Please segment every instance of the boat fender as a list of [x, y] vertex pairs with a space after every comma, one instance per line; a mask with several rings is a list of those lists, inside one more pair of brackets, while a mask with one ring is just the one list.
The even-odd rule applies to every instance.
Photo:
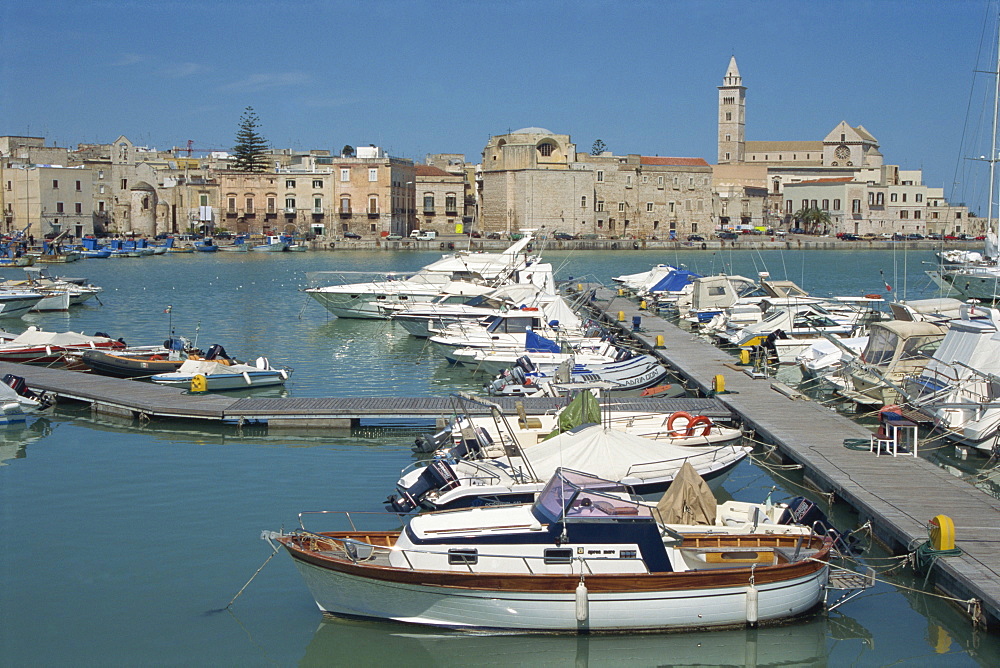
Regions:
[[582, 577], [576, 588], [575, 594], [576, 612], [576, 619], [579, 623], [587, 621], [589, 614], [588, 590]]
[[249, 376], [248, 372], [245, 371], [241, 373], [247, 385], [251, 385], [252, 383], [250, 376]]
[[677, 411], [668, 418], [667, 423], [668, 435], [673, 436], [682, 436], [686, 434], [680, 430], [675, 430], [674, 426], [677, 421], [683, 417], [686, 421], [684, 426], [685, 432], [687, 427], [692, 422], [692, 416], [688, 413], [684, 411]]
[[330, 249], [334, 249], [336, 245], [335, 242], [331, 242], [327, 245]]
[[756, 626], [758, 621], [758, 591], [754, 584], [752, 576], [751, 580], [746, 592], [746, 621], [749, 626]]
[[692, 436], [699, 425], [704, 425], [704, 430], [702, 431], [701, 436], [707, 436], [710, 434], [712, 427], [712, 423], [711, 419], [703, 415], [699, 415], [690, 420], [687, 425], [686, 436]]

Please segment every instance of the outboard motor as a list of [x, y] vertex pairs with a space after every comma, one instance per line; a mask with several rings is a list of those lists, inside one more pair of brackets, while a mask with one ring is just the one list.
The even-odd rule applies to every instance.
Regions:
[[518, 367], [513, 367], [509, 370], [510, 372], [510, 383], [518, 385], [524, 385], [526, 378], [525, 372], [522, 368]]
[[526, 372], [533, 372], [537, 370], [534, 364], [528, 356], [522, 356], [516, 359], [516, 365], [522, 369]]
[[385, 502], [386, 508], [392, 512], [401, 513], [407, 513], [416, 508], [427, 494], [432, 491], [445, 492], [459, 485], [458, 478], [451, 466], [443, 460], [433, 460], [423, 471], [414, 483], [408, 489], [400, 489], [398, 495], [390, 495]]
[[223, 347], [218, 344], [213, 344], [208, 350], [205, 356], [206, 360], [224, 359], [229, 361], [231, 359]]
[[36, 393], [29, 388], [24, 377], [19, 376], [12, 374], [7, 374], [2, 377], [2, 382], [12, 388], [17, 395], [40, 402], [43, 408], [48, 408], [51, 404], [51, 399], [43, 393]]
[[818, 534], [824, 534], [834, 539], [834, 547], [846, 555], [856, 555], [864, 551], [858, 545], [858, 538], [853, 536], [853, 532], [842, 533], [833, 526], [823, 511], [818, 508], [815, 503], [804, 497], [795, 497], [788, 505], [777, 522], [786, 525], [796, 523], [811, 527]]
[[451, 443], [452, 433], [451, 427], [449, 426], [434, 434], [423, 434], [416, 437], [412, 450], [417, 453], [431, 453]]
[[109, 334], [105, 332], [103, 332], [97, 331], [99, 332], [95, 332], [94, 336], [96, 337], [111, 338]]

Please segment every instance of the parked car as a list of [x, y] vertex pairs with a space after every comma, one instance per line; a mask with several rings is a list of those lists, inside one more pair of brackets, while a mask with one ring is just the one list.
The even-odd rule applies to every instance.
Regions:
[[959, 236], [952, 235], [948, 234], [950, 235], [945, 235], [942, 240], [949, 241], [955, 241], [959, 240]]
[[701, 242], [705, 241], [704, 237], [700, 235], [697, 234], [687, 235], [687, 240], [691, 242]]
[[491, 232], [487, 234], [487, 238], [497, 240], [501, 239], [501, 234], [498, 232]]
[[563, 232], [554, 232], [553, 235], [553, 239], [562, 241], [567, 240], [573, 240], [577, 237], [571, 234]]
[[861, 239], [861, 237], [855, 234], [851, 233], [844, 233], [836, 235], [842, 240], [847, 241], [857, 241]]
[[976, 236], [974, 239], [978, 241], [983, 241], [987, 238], [986, 237], [985, 235], [979, 235], [981, 236]]
[[477, 231], [473, 231], [471, 232], [470, 233], [470, 237], [473, 238], [481, 238], [481, 233]]
[[906, 240], [921, 240], [924, 238], [922, 234], [916, 233], [911, 233], [906, 235]]
[[942, 240], [943, 238], [941, 234], [937, 233], [931, 233], [927, 235], [927, 239], [936, 240]]
[[402, 235], [396, 234], [389, 234], [384, 238], [388, 241], [399, 241], [403, 239]]
[[728, 240], [734, 240], [738, 238], [737, 233], [733, 232], [721, 232], [717, 235], [719, 239]]
[[346, 239], [359, 240], [362, 238], [359, 234], [351, 232], [346, 232], [343, 234], [343, 238]]

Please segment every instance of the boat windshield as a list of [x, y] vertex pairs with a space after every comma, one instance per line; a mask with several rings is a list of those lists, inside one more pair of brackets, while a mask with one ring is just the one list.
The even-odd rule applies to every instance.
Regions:
[[538, 317], [526, 316], [509, 316], [499, 318], [488, 327], [488, 331], [494, 333], [525, 333], [528, 329], [537, 328], [540, 324]]
[[536, 499], [532, 511], [540, 521], [551, 523], [561, 522], [563, 518], [620, 516], [643, 517], [651, 517], [651, 509], [628, 499], [614, 495], [628, 492], [624, 485], [587, 474], [563, 468], [559, 468]]
[[873, 365], [884, 365], [889, 363], [893, 357], [898, 344], [898, 336], [892, 331], [882, 328], [873, 328], [870, 333], [870, 337], [868, 345], [863, 355], [862, 359], [866, 362]]

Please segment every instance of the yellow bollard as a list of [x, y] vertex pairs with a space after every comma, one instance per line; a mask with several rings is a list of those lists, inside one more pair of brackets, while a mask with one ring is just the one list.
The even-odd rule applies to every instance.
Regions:
[[624, 289], [622, 288], [618, 288], [617, 294], [619, 297], [624, 296]]
[[582, 292], [583, 288], [583, 284], [579, 283], [577, 285], [577, 292]]
[[657, 335], [655, 339], [655, 348], [660, 349], [665, 348], [663, 335]]
[[932, 548], [936, 550], [952, 550], [955, 546], [955, 531], [954, 524], [951, 518], [945, 515], [937, 515], [929, 522], [930, 530], [930, 540]]
[[618, 314], [618, 322], [624, 322], [625, 320], [625, 312], [623, 311], [619, 311]]
[[191, 379], [190, 392], [203, 392], [207, 391], [207, 380], [205, 376], [201, 374], [197, 374]]
[[639, 309], [642, 310], [646, 310], [647, 308], [647, 303], [644, 299], [640, 302]]
[[713, 385], [713, 389], [716, 394], [725, 393], [725, 380], [723, 374], [718, 374], [714, 376]]
[[740, 349], [739, 358], [741, 364], [746, 365], [750, 363], [750, 350], [746, 348]]

